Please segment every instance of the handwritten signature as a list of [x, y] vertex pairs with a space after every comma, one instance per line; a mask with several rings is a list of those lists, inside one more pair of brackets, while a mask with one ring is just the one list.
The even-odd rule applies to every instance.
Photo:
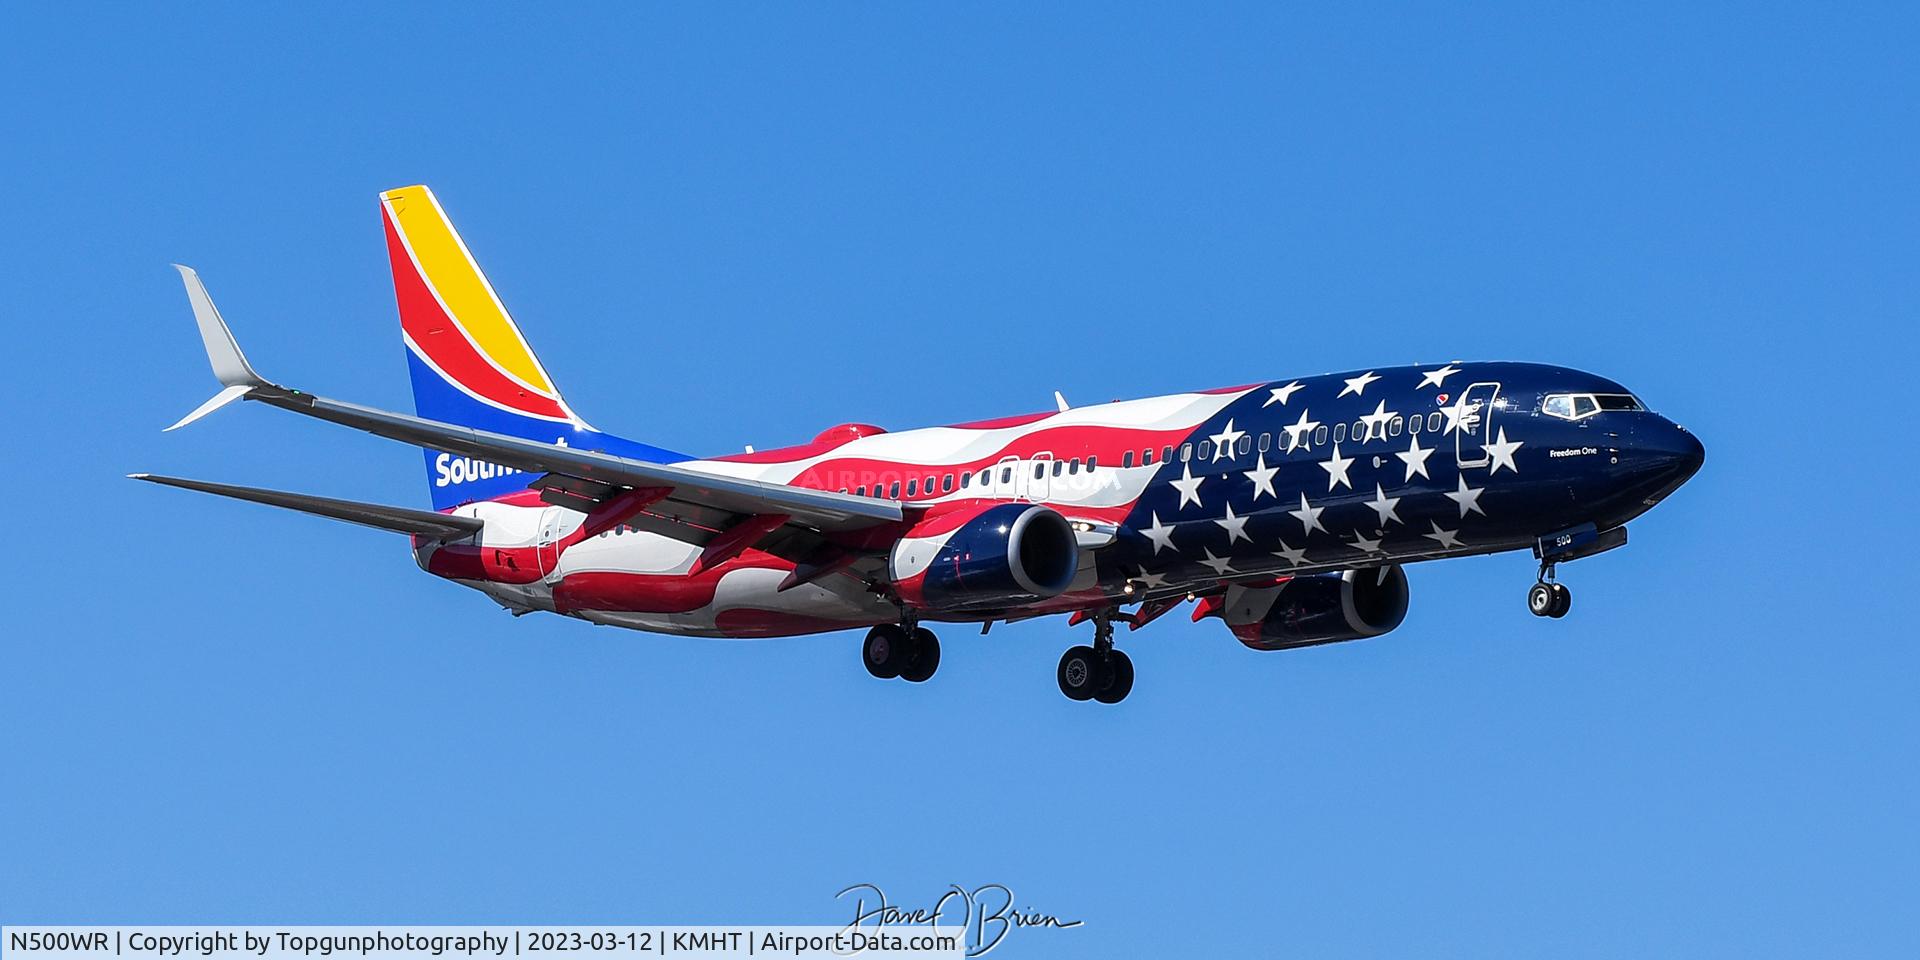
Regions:
[[968, 957], [977, 957], [994, 950], [1012, 929], [1043, 928], [1067, 929], [1083, 925], [1083, 920], [1064, 920], [1055, 915], [1032, 909], [1016, 907], [1011, 889], [1003, 884], [985, 884], [969, 890], [953, 884], [928, 907], [909, 908], [889, 902], [883, 890], [876, 884], [860, 882], [836, 892], [835, 899], [853, 897], [854, 917], [846, 929], [850, 932], [862, 928], [877, 929], [890, 925], [960, 926], [964, 928]]

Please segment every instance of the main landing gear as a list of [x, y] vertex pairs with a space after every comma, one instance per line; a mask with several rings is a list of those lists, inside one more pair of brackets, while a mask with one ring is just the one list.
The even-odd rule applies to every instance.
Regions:
[[1534, 616], [1556, 618], [1564, 617], [1570, 610], [1571, 600], [1570, 589], [1555, 580], [1554, 563], [1542, 562], [1538, 581], [1529, 589], [1527, 600], [1529, 610]]
[[868, 672], [876, 678], [887, 679], [898, 677], [917, 683], [931, 679], [940, 663], [940, 647], [937, 637], [929, 630], [915, 626], [883, 624], [871, 629], [863, 644], [863, 660]]
[[1109, 617], [1103, 615], [1094, 617], [1096, 634], [1093, 646], [1077, 645], [1068, 649], [1060, 660], [1057, 670], [1057, 681], [1063, 694], [1075, 701], [1095, 700], [1107, 704], [1119, 703], [1130, 693], [1134, 679], [1134, 670], [1128, 655], [1113, 648], [1113, 627]]

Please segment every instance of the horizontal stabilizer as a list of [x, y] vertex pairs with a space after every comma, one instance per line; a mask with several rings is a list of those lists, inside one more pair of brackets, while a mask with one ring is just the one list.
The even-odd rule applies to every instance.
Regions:
[[146, 474], [130, 474], [130, 478], [293, 510], [379, 529], [443, 539], [459, 538], [478, 532], [483, 526], [482, 520], [427, 511], [226, 484]]

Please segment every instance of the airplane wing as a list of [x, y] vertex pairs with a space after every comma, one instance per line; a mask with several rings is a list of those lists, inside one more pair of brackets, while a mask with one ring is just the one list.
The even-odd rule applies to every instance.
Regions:
[[719, 531], [726, 525], [782, 516], [784, 524], [824, 533], [845, 533], [902, 521], [902, 506], [893, 501], [723, 476], [681, 466], [640, 461], [594, 451], [544, 443], [320, 397], [267, 381], [251, 368], [194, 270], [175, 264], [185, 284], [212, 368], [225, 389], [171, 429], [184, 425], [240, 397], [417, 446], [454, 453], [547, 476], [534, 484], [555, 503], [571, 497], [587, 511], [595, 504], [634, 504]]
[[473, 534], [483, 527], [483, 521], [470, 517], [258, 488], [148, 474], [129, 474], [130, 478], [293, 510], [379, 529], [445, 539], [455, 539]]

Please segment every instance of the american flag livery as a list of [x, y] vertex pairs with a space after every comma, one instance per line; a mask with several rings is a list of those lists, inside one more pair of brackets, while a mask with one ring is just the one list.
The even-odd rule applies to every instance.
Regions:
[[1056, 678], [1069, 698], [1118, 702], [1133, 686], [1132, 664], [1114, 645], [1114, 623], [1140, 628], [1186, 602], [1196, 620], [1218, 617], [1250, 649], [1274, 650], [1376, 636], [1396, 628], [1409, 610], [1408, 563], [1482, 553], [1529, 549], [1541, 563], [1527, 600], [1533, 613], [1558, 618], [1571, 607], [1555, 565], [1624, 545], [1626, 524], [1677, 489], [1704, 461], [1700, 442], [1612, 380], [1559, 366], [1505, 362], [1427, 364], [1353, 371], [1086, 406], [956, 425], [894, 431], [844, 423], [792, 447], [698, 460], [592, 429], [569, 407], [429, 190], [416, 186], [383, 194], [381, 206], [416, 405], [414, 417], [328, 400], [265, 381], [249, 366], [195, 274], [181, 268], [210, 359], [225, 389], [182, 424], [243, 397], [417, 445], [425, 451], [432, 512], [166, 478], [148, 479], [408, 533], [424, 570], [481, 590], [515, 613], [541, 611], [652, 632], [753, 639], [868, 627], [862, 660], [875, 676], [927, 680], [939, 663], [939, 643], [925, 623], [991, 623], [1060, 613], [1095, 625], [1093, 643], [1069, 648]]

